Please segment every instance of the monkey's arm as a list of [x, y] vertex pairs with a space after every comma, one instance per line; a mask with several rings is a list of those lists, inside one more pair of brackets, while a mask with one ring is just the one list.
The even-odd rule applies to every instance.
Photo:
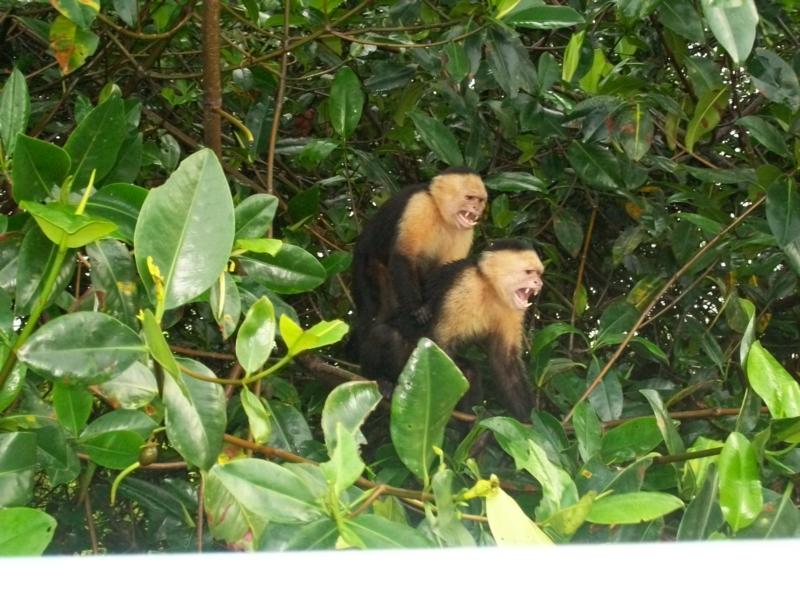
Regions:
[[390, 257], [389, 266], [390, 277], [401, 309], [411, 315], [420, 326], [428, 323], [431, 317], [431, 310], [424, 301], [419, 271], [412, 263], [411, 259], [399, 253], [396, 253]]
[[498, 343], [489, 343], [488, 357], [494, 380], [501, 393], [502, 399], [515, 418], [529, 423], [531, 410], [534, 404], [533, 394], [519, 350], [504, 348]]

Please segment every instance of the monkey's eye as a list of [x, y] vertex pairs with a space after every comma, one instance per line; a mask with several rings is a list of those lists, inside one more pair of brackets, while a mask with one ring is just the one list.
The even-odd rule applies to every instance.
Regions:
[[537, 273], [537, 271], [533, 269], [526, 269], [525, 272], [528, 275], [532, 275], [536, 273]]

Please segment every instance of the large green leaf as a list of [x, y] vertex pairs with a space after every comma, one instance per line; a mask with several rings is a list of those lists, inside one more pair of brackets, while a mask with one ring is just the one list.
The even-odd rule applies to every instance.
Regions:
[[59, 422], [70, 434], [77, 436], [83, 429], [86, 424], [91, 413], [94, 397], [84, 388], [57, 383], [53, 386], [52, 395], [54, 409]]
[[32, 369], [53, 381], [95, 383], [109, 380], [125, 370], [145, 352], [145, 347], [135, 332], [119, 321], [103, 313], [89, 312], [79, 312], [60, 316], [48, 322], [35, 332], [18, 351], [18, 357]]
[[20, 134], [17, 138], [12, 177], [14, 195], [17, 202], [25, 200], [32, 201], [43, 201], [58, 194], [58, 190], [69, 172], [71, 163], [69, 155], [61, 148], [50, 143]]
[[197, 152], [184, 160], [164, 184], [151, 190], [142, 207], [134, 235], [137, 267], [142, 280], [152, 282], [146, 262], [150, 256], [164, 278], [165, 308], [175, 308], [187, 303], [212, 286], [225, 267], [233, 245], [234, 233], [234, 214], [232, 198], [219, 161], [211, 150], [206, 149]]
[[336, 387], [328, 396], [322, 411], [321, 424], [325, 442], [329, 452], [333, 451], [337, 444], [337, 425], [343, 425], [347, 433], [354, 436], [357, 442], [366, 444], [366, 439], [362, 436], [360, 429], [368, 415], [376, 408], [381, 399], [381, 395], [376, 384], [372, 382], [362, 382], [356, 381], [346, 383]]
[[797, 185], [793, 177], [780, 177], [767, 189], [767, 203], [766, 214], [770, 229], [779, 245], [783, 246], [800, 239], [800, 192], [798, 192]]
[[147, 195], [147, 190], [137, 186], [125, 183], [114, 183], [97, 190], [89, 199], [86, 209], [87, 213], [94, 216], [102, 217], [116, 224], [117, 228], [111, 235], [129, 244], [133, 243], [135, 226], [142, 206]]
[[445, 427], [457, 402], [469, 387], [467, 381], [447, 354], [427, 338], [421, 338], [400, 376], [392, 398], [390, 431], [393, 444], [401, 460], [412, 473], [425, 482], [429, 482], [429, 469], [434, 457], [434, 446], [441, 447], [443, 440]]
[[[621, 415], [623, 404], [623, 399], [622, 386], [616, 370], [612, 368], [595, 388], [589, 396], [589, 401], [601, 421], [606, 421], [616, 419]], [[587, 372], [586, 379], [587, 386], [596, 378], [600, 371], [600, 363], [594, 359]]]
[[235, 239], [241, 239], [258, 238], [263, 236], [271, 225], [278, 205], [278, 199], [270, 194], [255, 194], [250, 196], [235, 207]]
[[149, 404], [158, 394], [158, 386], [153, 372], [141, 362], [136, 361], [116, 377], [98, 386], [104, 396], [120, 404], [123, 408], [134, 409], [143, 407]]
[[440, 120], [429, 116], [416, 109], [407, 114], [412, 120], [421, 139], [441, 161], [451, 166], [459, 166], [464, 164], [464, 159], [456, 137]]
[[12, 433], [0, 433], [0, 508], [27, 504], [32, 500], [33, 494], [34, 475], [37, 467], [37, 459], [36, 455], [37, 441], [36, 434], [31, 432], [14, 432]]
[[498, 546], [537, 545], [551, 545], [552, 541], [524, 512], [514, 499], [499, 487], [489, 493], [486, 498], [487, 519], [494, 539]]
[[[226, 398], [221, 384], [204, 381], [187, 376], [183, 378], [185, 385], [178, 385], [168, 373], [164, 380], [163, 398], [165, 406], [165, 420], [167, 435], [171, 444], [189, 463], [205, 470], [212, 468], [222, 448], [226, 422]], [[203, 364], [189, 359], [181, 359], [180, 364], [189, 369], [207, 377], [214, 377], [214, 373]]]
[[724, 519], [735, 532], [755, 521], [763, 506], [763, 497], [757, 461], [755, 451], [747, 438], [738, 432], [733, 432], [728, 436], [719, 459], [719, 493], [720, 503]]
[[754, 341], [750, 347], [747, 357], [746, 369], [748, 381], [753, 389], [765, 402], [773, 418], [787, 418], [800, 416], [800, 385], [772, 355], [763, 347], [759, 341]]
[[139, 309], [138, 279], [132, 257], [127, 247], [119, 241], [106, 239], [87, 246], [86, 250], [91, 263], [91, 279], [93, 287], [102, 294], [102, 310], [113, 316], [130, 327], [138, 326], [136, 315]]
[[571, 165], [579, 177], [588, 185], [602, 189], [614, 190], [618, 188], [621, 177], [619, 164], [613, 155], [606, 149], [599, 146], [585, 144], [575, 141], [567, 148], [567, 157]]
[[757, 89], [771, 101], [788, 105], [794, 112], [800, 107], [800, 81], [793, 67], [772, 51], [762, 48], [757, 48], [747, 66], [748, 70]]
[[718, 476], [715, 465], [711, 465], [706, 478], [699, 492], [687, 507], [679, 526], [677, 534], [677, 540], [702, 540], [707, 539], [723, 525], [723, 518], [718, 497]]
[[119, 151], [127, 132], [125, 121], [123, 101], [119, 96], [113, 95], [88, 113], [71, 134], [64, 146], [72, 161], [73, 189], [80, 189], [86, 185], [93, 170], [96, 171], [95, 181], [101, 181], [111, 170], [116, 162]]
[[353, 70], [347, 66], [338, 70], [331, 87], [329, 107], [330, 122], [337, 134], [344, 138], [349, 138], [355, 130], [360, 120], [363, 108], [364, 98], [359, 79]]
[[9, 157], [14, 155], [18, 134], [25, 133], [30, 115], [30, 98], [28, 94], [28, 89], [25, 76], [15, 67], [4, 83], [0, 97], [0, 141], [5, 155]]
[[661, 22], [665, 26], [679, 35], [690, 41], [701, 42], [705, 37], [702, 20], [699, 14], [690, 0], [670, 0], [661, 2], [658, 7], [658, 15]]
[[656, 519], [684, 507], [684, 503], [677, 497], [672, 495], [658, 492], [635, 492], [624, 494], [614, 494], [595, 500], [587, 518], [589, 522], [608, 525], [629, 524], [634, 524]]
[[701, 5], [705, 16], [711, 30], [717, 40], [725, 49], [736, 64], [741, 64], [748, 58], [753, 46], [759, 17], [754, 0], [701, 0]]
[[289, 356], [295, 356], [305, 351], [333, 344], [341, 340], [347, 333], [349, 326], [341, 320], [327, 321], [321, 321], [305, 331], [286, 315], [281, 315], [279, 323], [279, 328]]
[[758, 142], [768, 149], [780, 155], [787, 156], [789, 152], [782, 133], [764, 117], [751, 115], [737, 119], [737, 124], [742, 126], [748, 129], [751, 136]]
[[663, 441], [656, 419], [652, 417], [639, 417], [625, 422], [608, 431], [602, 441], [602, 455], [605, 461], [627, 461], [651, 451]]
[[41, 555], [50, 543], [54, 534], [57, 523], [53, 517], [38, 509], [23, 507], [0, 509], [0, 557]]
[[314, 256], [302, 248], [289, 244], [283, 243], [275, 256], [260, 254], [255, 257], [241, 257], [239, 261], [247, 276], [263, 284], [273, 291], [282, 294], [294, 294], [309, 291], [320, 285], [326, 279], [327, 274], [324, 268]]
[[350, 545], [364, 549], [415, 548], [427, 548], [432, 546], [430, 540], [416, 530], [405, 524], [396, 522], [374, 514], [362, 514], [353, 519], [347, 520], [340, 531], [341, 535]]

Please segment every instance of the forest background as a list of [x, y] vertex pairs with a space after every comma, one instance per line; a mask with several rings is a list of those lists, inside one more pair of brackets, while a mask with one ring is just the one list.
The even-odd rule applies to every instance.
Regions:
[[[800, 194], [796, 188], [800, 153], [800, 11], [791, 0], [442, 1], [72, 0], [0, 2], [0, 554], [105, 553], [238, 548], [279, 549], [407, 547], [788, 537], [800, 534], [797, 482], [800, 465], [800, 289]], [[346, 359], [343, 343], [352, 309], [349, 268], [354, 239], [379, 205], [406, 183], [424, 181], [451, 165], [466, 165], [481, 172], [492, 197], [476, 246], [501, 236], [531, 240], [546, 264], [545, 287], [531, 313], [525, 360], [538, 405], [527, 425], [506, 416], [487, 385], [486, 405], [453, 412], [466, 381], [436, 345], [422, 341], [389, 405]]]

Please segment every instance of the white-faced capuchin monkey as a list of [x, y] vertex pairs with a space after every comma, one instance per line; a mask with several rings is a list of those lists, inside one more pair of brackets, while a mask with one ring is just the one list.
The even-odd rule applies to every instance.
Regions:
[[478, 372], [456, 355], [459, 349], [475, 341], [485, 349], [495, 383], [506, 406], [516, 418], [529, 422], [534, 400], [521, 356], [525, 315], [531, 300], [542, 289], [542, 275], [544, 268], [536, 252], [524, 243], [512, 239], [493, 242], [488, 249], [475, 258], [463, 259], [446, 265], [431, 273], [426, 288], [426, 296], [432, 310], [432, 317], [427, 325], [421, 326], [408, 314], [398, 311], [388, 319], [372, 327], [362, 343], [370, 351], [362, 353], [362, 372], [366, 377], [395, 382], [420, 337], [428, 336], [455, 360], [470, 381], [468, 400], [478, 400], [481, 393]]
[[387, 201], [364, 227], [354, 248], [352, 286], [356, 315], [350, 346], [362, 354], [363, 347], [360, 341], [373, 325], [399, 310], [413, 317], [419, 326], [430, 320], [431, 310], [423, 295], [424, 280], [431, 269], [467, 257], [472, 244], [474, 228], [484, 212], [487, 202], [487, 191], [479, 175], [467, 168], [447, 169], [427, 184], [420, 184], [406, 188]]

